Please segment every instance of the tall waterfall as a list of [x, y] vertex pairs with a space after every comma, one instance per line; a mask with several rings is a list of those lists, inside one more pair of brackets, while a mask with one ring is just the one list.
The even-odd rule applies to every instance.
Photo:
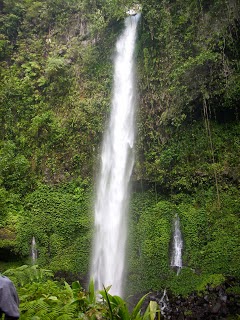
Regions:
[[114, 82], [110, 120], [104, 136], [102, 147], [100, 175], [99, 176], [95, 205], [95, 235], [92, 262], [91, 276], [94, 281], [96, 290], [100, 290], [104, 287], [111, 286], [110, 293], [121, 296], [123, 292], [125, 257], [125, 249], [127, 234], [126, 226], [129, 191], [129, 183], [134, 161], [133, 149], [135, 129], [134, 130], [135, 110], [135, 79], [134, 52], [139, 14], [135, 16], [130, 16], [125, 19], [125, 27], [122, 34], [116, 44], [116, 54], [114, 64]]
[[182, 267], [182, 257], [183, 241], [180, 226], [180, 220], [178, 216], [176, 216], [174, 222], [173, 241], [173, 246], [171, 262], [171, 266], [177, 268], [177, 274], [179, 274], [180, 270]]

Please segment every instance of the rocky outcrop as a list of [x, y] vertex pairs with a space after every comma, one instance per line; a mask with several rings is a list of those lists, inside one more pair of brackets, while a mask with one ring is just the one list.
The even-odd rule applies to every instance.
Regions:
[[224, 283], [214, 288], [209, 285], [206, 288], [204, 292], [193, 292], [187, 297], [180, 296], [175, 296], [168, 292], [168, 297], [163, 298], [163, 292], [153, 292], [147, 297], [144, 303], [144, 308], [145, 310], [150, 300], [157, 301], [162, 311], [161, 319], [182, 320], [184, 319], [189, 320], [197, 319], [201, 320], [214, 319], [236, 319], [240, 313], [240, 281], [232, 277], [228, 277]]

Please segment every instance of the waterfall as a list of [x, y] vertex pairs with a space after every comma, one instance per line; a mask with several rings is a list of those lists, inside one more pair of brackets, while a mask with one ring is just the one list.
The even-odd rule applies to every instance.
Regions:
[[166, 289], [164, 289], [164, 292], [161, 298], [158, 302], [160, 309], [161, 315], [165, 316], [165, 310], [168, 310], [169, 308], [169, 299], [167, 295]]
[[179, 274], [180, 270], [182, 267], [182, 257], [183, 241], [181, 232], [180, 227], [180, 220], [177, 214], [174, 221], [173, 241], [173, 246], [171, 262], [171, 266], [177, 268], [177, 274]]
[[34, 265], [36, 262], [37, 258], [37, 254], [36, 243], [34, 235], [32, 238], [31, 247], [31, 256], [32, 264]]
[[104, 135], [102, 147], [100, 172], [98, 180], [95, 204], [95, 219], [94, 242], [91, 273], [95, 285], [95, 289], [98, 290], [111, 285], [110, 293], [121, 296], [123, 293], [123, 289], [125, 258], [125, 247], [127, 236], [127, 231], [126, 226], [129, 191], [129, 183], [134, 161], [133, 151], [135, 130], [134, 128], [136, 96], [135, 87], [135, 79], [134, 52], [137, 29], [137, 25], [140, 15], [130, 16], [125, 19], [125, 27], [122, 34], [116, 44], [116, 54], [114, 62], [114, 82], [109, 123]]

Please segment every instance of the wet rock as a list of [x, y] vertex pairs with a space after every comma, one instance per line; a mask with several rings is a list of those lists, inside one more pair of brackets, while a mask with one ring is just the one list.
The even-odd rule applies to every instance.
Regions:
[[[240, 287], [240, 281], [234, 278], [227, 278], [225, 283], [214, 288], [208, 285], [205, 291], [201, 293], [193, 292], [187, 298], [180, 296], [182, 295], [174, 296], [171, 292], [168, 296], [167, 305], [164, 310], [164, 314], [161, 314], [161, 320], [171, 319], [172, 320], [196, 320], [220, 320], [229, 318], [240, 314], [240, 296], [227, 289], [235, 286]], [[160, 292], [151, 292], [151, 299], [157, 301], [161, 308], [161, 299], [164, 292], [158, 291]], [[145, 306], [146, 308], [149, 302], [146, 300]]]
[[211, 309], [211, 312], [215, 314], [216, 314], [220, 311], [221, 307], [221, 303], [219, 301], [215, 303]]

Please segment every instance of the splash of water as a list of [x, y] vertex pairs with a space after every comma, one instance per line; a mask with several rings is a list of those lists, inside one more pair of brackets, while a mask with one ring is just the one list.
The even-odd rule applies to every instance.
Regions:
[[176, 216], [175, 219], [174, 223], [173, 242], [173, 246], [171, 262], [171, 266], [177, 268], [177, 273], [178, 275], [182, 267], [182, 257], [183, 241], [180, 226], [180, 220], [178, 216]]
[[91, 276], [94, 281], [96, 290], [100, 290], [104, 287], [111, 286], [110, 294], [122, 296], [123, 292], [125, 257], [125, 246], [127, 237], [126, 218], [126, 214], [128, 207], [129, 185], [130, 178], [134, 162], [133, 148], [134, 144], [134, 128], [136, 96], [135, 92], [134, 61], [134, 52], [137, 29], [137, 25], [139, 18], [139, 13], [138, 15], [125, 18], [125, 29], [116, 44], [116, 55], [114, 63], [114, 83], [110, 121], [104, 136], [102, 148], [101, 161], [101, 166], [97, 189], [95, 205], [95, 235], [92, 262]]

